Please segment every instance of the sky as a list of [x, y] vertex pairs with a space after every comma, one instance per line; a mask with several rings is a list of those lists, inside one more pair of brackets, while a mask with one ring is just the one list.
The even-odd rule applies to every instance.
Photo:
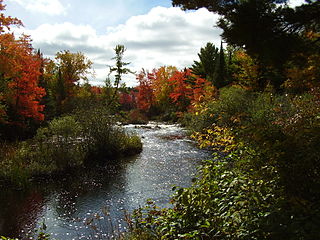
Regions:
[[[130, 62], [129, 69], [138, 72], [143, 68], [148, 70], [171, 65], [182, 68], [191, 66], [194, 60], [198, 60], [197, 54], [208, 41], [220, 46], [221, 39], [221, 30], [215, 26], [219, 16], [209, 12], [205, 9], [185, 12], [178, 8], [173, 8], [170, 0], [3, 0], [6, 7], [5, 15], [16, 17], [23, 21], [24, 27], [14, 30], [17, 34], [24, 33], [31, 36], [33, 48], [41, 50], [45, 57], [53, 58], [58, 51], [68, 50], [75, 52], [82, 52], [92, 61], [95, 75], [89, 77], [89, 82], [94, 85], [103, 85], [108, 73], [109, 65], [114, 65], [114, 49], [117, 44], [125, 45], [124, 61]], [[124, 76], [123, 80], [127, 86], [134, 86], [138, 84], [134, 74]], [[291, 4], [298, 5], [304, 0], [291, 0]]]

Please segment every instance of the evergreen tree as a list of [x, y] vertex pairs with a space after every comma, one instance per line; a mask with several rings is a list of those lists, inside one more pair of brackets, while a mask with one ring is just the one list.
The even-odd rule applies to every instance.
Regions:
[[200, 49], [200, 53], [198, 53], [199, 59], [201, 61], [194, 61], [194, 63], [191, 68], [192, 73], [202, 78], [204, 78], [213, 83], [214, 78], [215, 68], [216, 61], [218, 57], [218, 48], [215, 47], [213, 43], [208, 42], [205, 47], [204, 47]]
[[215, 66], [213, 78], [214, 87], [215, 85], [218, 89], [223, 87], [227, 85], [228, 83], [227, 69], [226, 67], [225, 56], [223, 48], [222, 41], [221, 43], [219, 53], [217, 56], [215, 63]]
[[62, 109], [63, 101], [66, 99], [67, 95], [65, 87], [64, 79], [63, 79], [61, 70], [59, 67], [58, 70], [56, 84], [56, 105], [57, 113], [58, 115], [62, 114]]

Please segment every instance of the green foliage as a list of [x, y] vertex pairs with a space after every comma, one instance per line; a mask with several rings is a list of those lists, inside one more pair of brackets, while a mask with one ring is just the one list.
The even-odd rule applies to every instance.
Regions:
[[191, 68], [192, 73], [211, 82], [215, 87], [220, 88], [225, 86], [228, 84], [227, 79], [227, 69], [224, 52], [223, 50], [222, 43], [221, 44], [220, 50], [213, 45], [213, 44], [208, 42], [206, 46], [200, 49], [200, 53], [198, 55], [200, 61], [195, 61]]
[[319, 239], [320, 233], [317, 226], [320, 222], [320, 181], [319, 168], [320, 162], [319, 113], [319, 91], [315, 89], [300, 96], [280, 95], [269, 92], [258, 93], [235, 86], [221, 89], [219, 98], [210, 102], [199, 104], [192, 114], [188, 114], [186, 122], [194, 130], [198, 131], [192, 136], [199, 141], [200, 146], [229, 153], [221, 163], [222, 155], [218, 156], [220, 160], [209, 161], [202, 167], [200, 176], [191, 188], [180, 189], [173, 199], [174, 208], [162, 211], [151, 218], [148, 222], [145, 216], [137, 222], [146, 221], [149, 225], [142, 225], [142, 229], [152, 229], [156, 234], [164, 239], [180, 238], [195, 239]]
[[318, 167], [320, 162], [318, 149], [319, 150], [320, 139], [317, 133], [320, 127], [318, 119], [320, 113], [318, 108], [319, 98], [316, 91], [302, 96], [278, 95], [266, 92], [258, 94], [250, 91], [235, 87], [221, 89], [220, 99], [211, 102], [205, 105], [201, 105], [190, 122], [192, 127], [199, 132], [203, 129], [211, 129], [215, 130], [214, 126], [229, 128], [232, 132], [236, 142], [242, 142], [261, 153], [261, 157], [251, 161], [250, 165], [256, 169], [267, 163], [277, 168], [280, 174], [282, 183], [290, 194], [297, 195], [306, 199], [319, 199], [320, 176]]
[[129, 136], [120, 126], [116, 126], [116, 119], [110, 114], [106, 108], [93, 108], [88, 110], [80, 110], [76, 115], [77, 120], [81, 125], [83, 129], [83, 133], [82, 135], [84, 140], [82, 146], [86, 149], [87, 153], [87, 159], [92, 161], [110, 158], [115, 158], [121, 155], [128, 155], [136, 153], [142, 151], [142, 144], [140, 140], [137, 136]]
[[191, 68], [192, 73], [202, 78], [203, 78], [207, 79], [212, 82], [213, 80], [214, 75], [215, 71], [215, 66], [216, 60], [219, 54], [219, 50], [212, 43], [208, 42], [205, 47], [201, 48], [199, 53], [198, 54], [200, 61], [194, 61], [194, 63]]
[[[136, 229], [144, 229], [151, 232], [162, 239], [270, 239], [270, 233], [264, 231], [263, 223], [276, 211], [278, 206], [276, 204], [279, 197], [276, 193], [282, 189], [277, 189], [276, 180], [270, 181], [255, 178], [250, 172], [243, 172], [231, 168], [229, 163], [215, 160], [205, 161], [200, 171], [201, 178], [196, 179], [192, 187], [178, 189], [172, 200], [173, 208], [161, 210], [154, 206], [148, 206], [147, 208], [137, 210], [135, 214]], [[265, 169], [272, 172], [275, 169]]]
[[55, 119], [49, 123], [48, 127], [38, 129], [36, 136], [32, 139], [19, 143], [12, 152], [2, 159], [1, 174], [4, 178], [9, 179], [10, 181], [19, 185], [27, 184], [28, 180], [33, 176], [45, 174], [49, 174], [67, 169], [71, 167], [80, 166], [84, 160], [86, 152], [82, 145], [81, 140], [78, 139], [81, 132], [81, 126], [70, 116], [68, 116]]
[[[28, 237], [28, 239], [33, 240], [50, 240], [50, 234], [48, 234], [46, 233], [47, 227], [45, 223], [43, 222], [41, 227], [38, 229], [37, 229], [34, 237]], [[18, 238], [9, 238], [2, 236], [0, 236], [0, 239], [3, 240], [18, 240]]]

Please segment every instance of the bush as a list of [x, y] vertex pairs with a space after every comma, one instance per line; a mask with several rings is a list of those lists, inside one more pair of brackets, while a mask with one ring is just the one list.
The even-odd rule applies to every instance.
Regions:
[[19, 184], [26, 184], [31, 176], [50, 174], [83, 164], [85, 154], [85, 150], [83, 147], [81, 138], [79, 139], [81, 132], [81, 127], [72, 116], [60, 117], [62, 118], [52, 120], [48, 125], [48, 127], [39, 128], [35, 137], [34, 138], [20, 143], [16, 145], [14, 150], [2, 160], [1, 174], [4, 178], [9, 179], [13, 182]]
[[131, 110], [128, 114], [128, 119], [126, 123], [131, 124], [147, 124], [148, 120], [148, 118], [137, 109], [133, 110]]
[[107, 109], [101, 108], [95, 108], [93, 109], [78, 111], [75, 115], [83, 130], [82, 135], [84, 139], [83, 145], [87, 151], [86, 154], [86, 160], [90, 162], [95, 161], [104, 160], [112, 158], [116, 158], [122, 155], [128, 155], [137, 153], [142, 150], [142, 144], [139, 137], [135, 136], [131, 136], [125, 133], [124, 129], [117, 125], [116, 120], [114, 116], [110, 115]]

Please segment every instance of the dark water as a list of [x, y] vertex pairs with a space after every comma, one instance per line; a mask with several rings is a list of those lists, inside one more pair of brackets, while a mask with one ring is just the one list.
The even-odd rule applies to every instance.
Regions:
[[142, 153], [134, 157], [120, 160], [107, 166], [93, 168], [89, 170], [79, 170], [71, 174], [62, 176], [59, 180], [48, 180], [33, 186], [29, 189], [24, 191], [14, 190], [7, 188], [0, 189], [0, 235], [17, 236], [26, 239], [34, 234], [34, 229], [39, 228], [44, 221], [47, 227], [46, 232], [51, 234], [52, 239], [68, 240], [75, 239], [110, 239], [115, 232], [126, 230], [126, 224], [123, 219], [125, 210], [129, 212], [140, 206], [144, 206], [147, 199], [152, 198], [160, 207], [170, 207], [168, 201], [173, 193], [171, 189], [173, 185], [182, 186], [189, 186], [201, 159], [209, 158], [210, 154], [195, 147], [194, 143], [186, 138], [184, 130], [176, 125], [169, 125], [152, 123], [145, 126], [138, 126], [130, 125], [125, 127], [130, 131], [134, 131], [142, 137], [143, 149]]

